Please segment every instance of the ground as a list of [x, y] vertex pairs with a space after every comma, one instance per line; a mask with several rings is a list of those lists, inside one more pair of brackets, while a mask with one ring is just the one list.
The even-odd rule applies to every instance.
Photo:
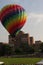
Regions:
[[43, 59], [43, 58], [11, 58], [7, 57], [9, 58], [1, 57], [0, 56], [0, 61], [6, 62], [4, 63], [8, 65], [17, 64], [34, 64], [39, 61]]

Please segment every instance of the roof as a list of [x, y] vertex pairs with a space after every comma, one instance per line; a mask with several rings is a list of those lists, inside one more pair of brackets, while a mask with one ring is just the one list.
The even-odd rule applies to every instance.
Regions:
[[4, 62], [0, 62], [0, 64], [4, 64]]
[[43, 64], [43, 60], [40, 61], [35, 64], [40, 64], [38, 65]]

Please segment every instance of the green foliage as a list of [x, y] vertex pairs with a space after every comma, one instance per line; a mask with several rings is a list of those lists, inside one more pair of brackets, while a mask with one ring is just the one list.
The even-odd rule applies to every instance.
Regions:
[[31, 46], [29, 46], [29, 50], [28, 48], [29, 51], [27, 52], [31, 54], [35, 52], [33, 47]]
[[9, 45], [8, 44], [4, 44], [0, 43], [0, 56], [9, 55], [11, 54], [11, 49]]
[[4, 44], [0, 43], [0, 56], [4, 55], [3, 54], [3, 45]]
[[43, 52], [43, 43], [41, 43], [40, 46], [41, 52]]
[[22, 47], [21, 47], [23, 52], [26, 54], [34, 53], [34, 48], [26, 43], [22, 43]]
[[15, 51], [16, 54], [21, 54], [22, 52], [21, 48], [16, 48]]
[[22, 43], [21, 46], [17, 48], [16, 46], [16, 49], [13, 45], [13, 47], [11, 47], [7, 44], [1, 44], [0, 42], [0, 56], [10, 55], [19, 54], [28, 54], [32, 53], [30, 54], [34, 53], [34, 49], [31, 45], [30, 47], [27, 43]]

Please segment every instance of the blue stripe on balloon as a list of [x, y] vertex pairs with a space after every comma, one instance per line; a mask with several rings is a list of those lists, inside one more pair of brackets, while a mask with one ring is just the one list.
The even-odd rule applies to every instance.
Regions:
[[13, 11], [4, 16], [2, 20], [3, 26], [4, 24], [5, 23], [7, 19], [9, 19], [15, 15], [16, 16], [14, 17], [18, 17], [16, 15], [18, 15], [23, 11], [19, 12], [17, 9], [17, 11]]

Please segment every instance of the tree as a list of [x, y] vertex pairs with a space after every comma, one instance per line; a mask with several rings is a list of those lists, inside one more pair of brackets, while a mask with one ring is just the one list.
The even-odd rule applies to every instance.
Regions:
[[40, 49], [43, 54], [43, 43], [40, 44]]
[[15, 51], [16, 54], [22, 54], [22, 49], [20, 48], [16, 48]]
[[28, 51], [28, 53], [32, 54], [33, 52], [34, 54], [34, 48], [31, 46], [29, 46]]
[[11, 53], [11, 47], [7, 44], [3, 44], [3, 55], [10, 55]]
[[34, 48], [31, 46], [27, 44], [29, 43], [22, 43], [21, 49], [22, 48], [24, 54], [27, 54], [34, 53]]
[[3, 43], [0, 42], [0, 56], [3, 56]]

